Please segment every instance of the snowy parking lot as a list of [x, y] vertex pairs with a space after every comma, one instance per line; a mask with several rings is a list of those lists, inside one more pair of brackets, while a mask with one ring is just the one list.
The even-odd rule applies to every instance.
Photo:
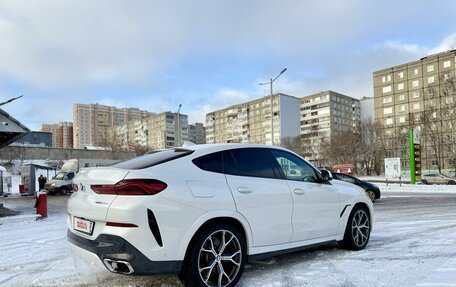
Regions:
[[[339, 249], [335, 246], [325, 246], [259, 261], [249, 263], [239, 285], [244, 287], [251, 286], [397, 286], [456, 286], [456, 187], [440, 186], [380, 185], [382, 196], [375, 204], [375, 220], [370, 242], [365, 250], [356, 252]], [[66, 202], [69, 197], [61, 196], [49, 197], [49, 217], [41, 221], [28, 221], [16, 222], [0, 221], [0, 286], [181, 286], [176, 276], [131, 276], [117, 275], [89, 264], [73, 255], [66, 240]], [[1, 198], [0, 203], [12, 209], [21, 210], [23, 214], [33, 214], [34, 198]]]

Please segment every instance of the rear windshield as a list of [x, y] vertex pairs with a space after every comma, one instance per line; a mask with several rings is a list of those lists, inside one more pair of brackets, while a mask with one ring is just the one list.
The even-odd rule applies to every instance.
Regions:
[[159, 151], [149, 154], [148, 154], [125, 161], [112, 165], [112, 167], [124, 169], [134, 169], [132, 170], [142, 169], [158, 165], [162, 163], [186, 156], [192, 153], [194, 151], [188, 150], [177, 149], [175, 150], [165, 150]]

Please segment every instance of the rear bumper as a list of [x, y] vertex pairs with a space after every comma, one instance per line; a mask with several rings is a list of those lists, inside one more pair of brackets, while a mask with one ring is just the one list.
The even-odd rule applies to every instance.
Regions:
[[151, 261], [142, 253], [126, 240], [121, 237], [113, 235], [101, 234], [94, 240], [84, 238], [68, 230], [67, 235], [69, 242], [81, 248], [94, 254], [103, 262], [104, 259], [127, 261], [134, 269], [134, 274], [140, 275], [155, 274], [164, 274], [177, 273], [181, 270], [182, 261]]

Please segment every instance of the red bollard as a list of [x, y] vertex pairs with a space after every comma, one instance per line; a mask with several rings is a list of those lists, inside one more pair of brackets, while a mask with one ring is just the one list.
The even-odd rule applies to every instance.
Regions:
[[46, 192], [42, 191], [41, 191], [37, 193], [37, 197], [35, 206], [36, 208], [36, 213], [41, 215], [41, 217], [47, 217], [47, 196]]

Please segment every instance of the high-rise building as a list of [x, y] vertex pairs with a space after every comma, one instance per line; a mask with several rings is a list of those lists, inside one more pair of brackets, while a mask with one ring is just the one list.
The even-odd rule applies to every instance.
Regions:
[[61, 148], [73, 148], [73, 124], [70, 122], [61, 122], [57, 124], [43, 124], [39, 130], [43, 132], [48, 132], [52, 134], [52, 147]]
[[[286, 137], [294, 137], [299, 135], [299, 99], [288, 95], [278, 93], [273, 95], [272, 112], [271, 111], [271, 96], [268, 96], [248, 102], [236, 105], [206, 114], [206, 143], [225, 143], [229, 142], [242, 143], [272, 144], [272, 133], [274, 138], [273, 143], [279, 146], [282, 139]], [[271, 116], [273, 111], [273, 130], [271, 127]]]
[[447, 52], [431, 55], [415, 61], [373, 72], [375, 105], [375, 120], [383, 126], [381, 133], [386, 151], [386, 157], [400, 157], [402, 168], [409, 169], [409, 130], [414, 129], [421, 132], [421, 169], [437, 169], [439, 164], [443, 169], [456, 165], [454, 157], [454, 136], [456, 100], [455, 95], [456, 49]]
[[310, 161], [318, 165], [324, 165], [324, 156], [322, 153], [321, 147], [325, 142], [330, 141], [331, 137], [339, 133], [351, 132], [355, 132], [360, 123], [360, 104], [359, 100], [333, 91], [324, 91], [313, 95], [305, 96], [301, 98], [301, 119], [300, 123], [301, 131], [301, 144], [303, 148], [303, 155]]
[[205, 128], [203, 124], [204, 123], [196, 123], [194, 124], [190, 124], [188, 125], [189, 129], [189, 141], [190, 141], [196, 144], [205, 144], [206, 142], [206, 137]]
[[[184, 142], [190, 140], [189, 133], [188, 116], [184, 114], [180, 114], [169, 112], [164, 112], [162, 113], [148, 116], [139, 120], [135, 120], [110, 128], [110, 132], [116, 133], [118, 139], [122, 144], [124, 148], [128, 148], [130, 146], [140, 146], [148, 150], [152, 150], [170, 148], [181, 146]], [[199, 139], [204, 138], [204, 133], [200, 135], [201, 129], [205, 130], [200, 123], [193, 125], [197, 127], [195, 137]], [[202, 142], [194, 142], [198, 144]]]
[[73, 107], [73, 123], [74, 127], [73, 131], [74, 145], [75, 148], [83, 148], [86, 146], [100, 146], [103, 141], [109, 128], [134, 120], [139, 120], [144, 117], [155, 114], [135, 108], [119, 108], [96, 104], [75, 104]]

